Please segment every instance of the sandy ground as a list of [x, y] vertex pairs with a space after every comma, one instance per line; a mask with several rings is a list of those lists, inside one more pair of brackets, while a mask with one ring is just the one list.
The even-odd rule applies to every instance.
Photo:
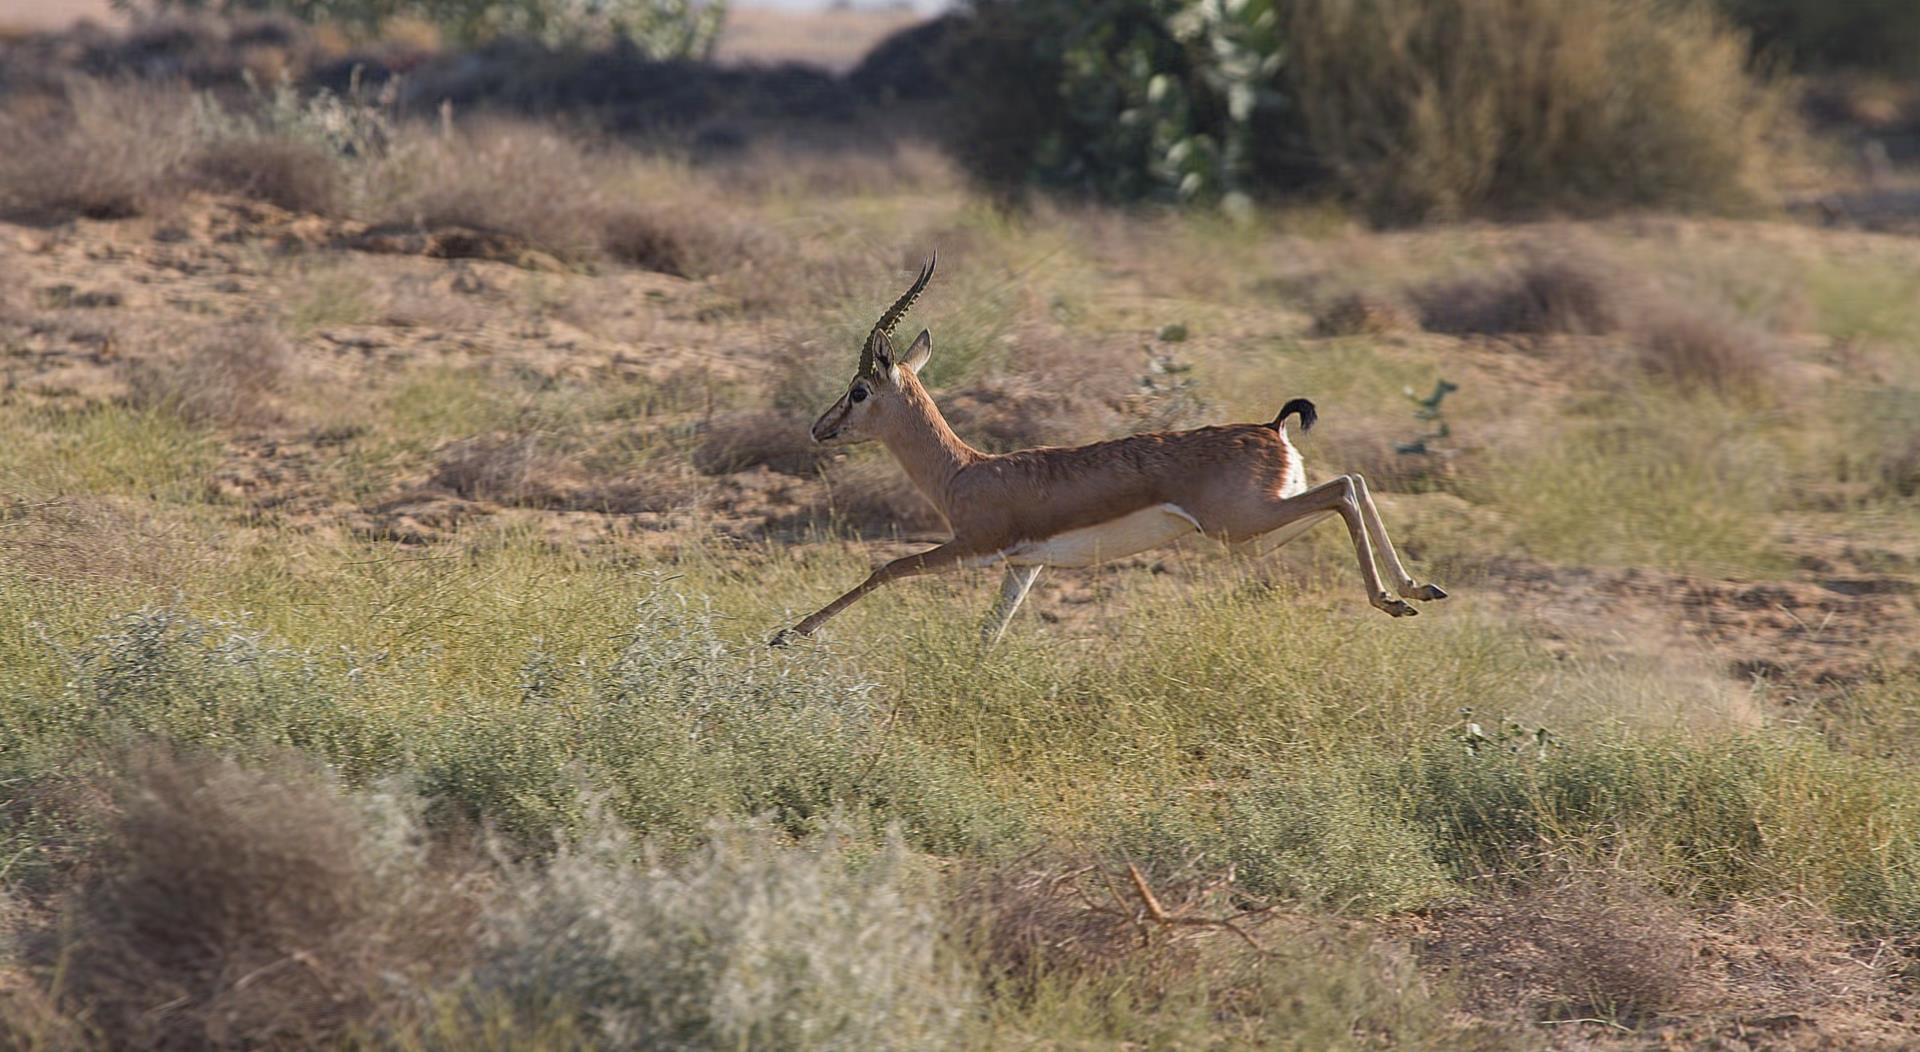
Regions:
[[116, 17], [109, 0], [0, 0], [0, 29], [38, 29], [61, 28], [83, 19], [110, 20]]

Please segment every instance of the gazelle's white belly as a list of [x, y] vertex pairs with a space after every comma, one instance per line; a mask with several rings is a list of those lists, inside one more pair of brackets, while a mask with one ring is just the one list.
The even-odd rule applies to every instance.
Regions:
[[1187, 535], [1200, 532], [1200, 523], [1177, 504], [1162, 503], [1092, 526], [1068, 531], [1045, 539], [1022, 542], [998, 554], [1000, 558], [1010, 565], [1039, 565], [1069, 567], [1089, 566], [1159, 547]]

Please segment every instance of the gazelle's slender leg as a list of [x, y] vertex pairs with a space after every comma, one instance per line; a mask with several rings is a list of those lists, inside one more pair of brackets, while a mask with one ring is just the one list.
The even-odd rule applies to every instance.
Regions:
[[1446, 592], [1434, 585], [1419, 585], [1404, 567], [1389, 536], [1363, 476], [1356, 473], [1346, 476], [1352, 480], [1368, 532], [1389, 576], [1394, 580], [1399, 596], [1425, 601], [1447, 598]]
[[1043, 568], [1040, 564], [1025, 566], [1009, 566], [1004, 575], [999, 595], [981, 627], [982, 644], [990, 646], [999, 641]]
[[1371, 605], [1395, 617], [1415, 615], [1417, 611], [1412, 605], [1388, 594], [1375, 563], [1357, 487], [1349, 476], [1340, 476], [1296, 496], [1271, 500], [1250, 528], [1237, 531], [1247, 535], [1247, 540], [1293, 525], [1308, 517], [1317, 523], [1329, 513], [1338, 514], [1346, 524]]
[[782, 630], [770, 640], [770, 645], [779, 646], [790, 642], [794, 637], [811, 635], [825, 622], [875, 589], [893, 580], [941, 571], [957, 564], [971, 553], [949, 542], [924, 552], [894, 560], [878, 568], [861, 584], [803, 620], [791, 629]]

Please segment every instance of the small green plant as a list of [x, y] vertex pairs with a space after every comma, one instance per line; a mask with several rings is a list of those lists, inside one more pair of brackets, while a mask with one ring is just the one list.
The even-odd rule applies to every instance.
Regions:
[[1432, 432], [1395, 446], [1395, 453], [1411, 456], [1433, 455], [1445, 452], [1430, 444], [1450, 437], [1450, 427], [1443, 416], [1442, 403], [1449, 394], [1459, 389], [1457, 384], [1442, 379], [1437, 382], [1432, 394], [1422, 398], [1410, 388], [1403, 389], [1403, 393], [1415, 405], [1414, 416], [1416, 421], [1435, 425]]

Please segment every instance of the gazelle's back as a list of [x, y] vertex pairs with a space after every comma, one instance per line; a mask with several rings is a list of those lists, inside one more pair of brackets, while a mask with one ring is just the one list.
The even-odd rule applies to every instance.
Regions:
[[1077, 447], [1045, 447], [986, 457], [965, 469], [955, 480], [949, 510], [957, 533], [970, 526], [1017, 540], [1035, 540], [1061, 531], [1095, 526], [1163, 502], [1177, 506], [1209, 532], [1229, 528], [1236, 506], [1245, 501], [1263, 502], [1289, 488], [1289, 481], [1302, 477], [1297, 453], [1280, 430], [1261, 424], [1236, 424], [1183, 431], [1145, 433]]

